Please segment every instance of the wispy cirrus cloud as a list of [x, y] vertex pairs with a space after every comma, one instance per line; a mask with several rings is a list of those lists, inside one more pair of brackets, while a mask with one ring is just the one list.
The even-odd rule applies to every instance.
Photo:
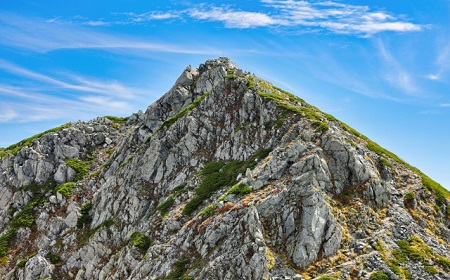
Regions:
[[437, 81], [443, 81], [443, 80], [447, 73], [450, 69], [450, 45], [448, 42], [448, 37], [444, 39], [446, 40], [440, 40], [442, 41], [437, 44], [436, 58], [434, 64], [435, 62], [436, 71], [425, 76], [430, 80]]
[[46, 52], [61, 49], [99, 49], [112, 52], [133, 52], [133, 56], [141, 53], [156, 52], [187, 54], [202, 54], [217, 55], [219, 51], [212, 49], [208, 49], [202, 46], [196, 46], [193, 44], [189, 46], [167, 43], [156, 42], [147, 38], [142, 38], [119, 34], [97, 31], [91, 28], [95, 26], [113, 24], [110, 22], [91, 20], [91, 23], [85, 22], [84, 25], [90, 25], [90, 27], [85, 27], [74, 24], [70, 21], [65, 20], [58, 18], [47, 20], [36, 18], [29, 18], [18, 15], [0, 11], [0, 45], [29, 50], [37, 52]]
[[368, 36], [382, 32], [413, 32], [422, 30], [424, 26], [407, 21], [401, 16], [395, 15], [383, 10], [371, 10], [369, 6], [344, 4], [331, 1], [310, 2], [306, 1], [282, 0], [263, 0], [259, 2], [267, 9], [263, 12], [235, 10], [229, 7], [202, 6], [190, 9], [186, 11], [187, 15], [195, 19], [200, 20], [223, 22], [226, 27], [231, 28], [254, 28], [259, 27], [288, 28], [305, 32], [315, 32], [323, 30], [334, 33], [345, 34], [352, 34]]
[[208, 9], [192, 9], [187, 11], [189, 16], [198, 20], [217, 21], [223, 22], [226, 27], [233, 28], [250, 28], [266, 26], [276, 25], [280, 24], [282, 20], [274, 18], [266, 14], [258, 12], [254, 12], [234, 11], [230, 9], [226, 8], [216, 7], [212, 7]]
[[135, 93], [140, 92], [136, 89], [128, 88], [121, 84], [115, 81], [101, 81], [89, 79], [85, 77], [73, 75], [68, 75], [71, 81], [66, 81], [46, 75], [30, 70], [0, 59], [0, 69], [1, 69], [10, 73], [31, 79], [35, 81], [41, 82], [55, 86], [60, 89], [71, 90], [81, 92], [85, 92], [118, 96], [124, 98], [131, 98]]
[[119, 112], [128, 112], [135, 109], [136, 101], [141, 98], [146, 90], [127, 86], [115, 81], [94, 79], [74, 74], [60, 74], [58, 77], [35, 72], [4, 60], [0, 60], [0, 70], [21, 78], [15, 85], [7, 84], [0, 84], [0, 109], [1, 115], [0, 122], [4, 123], [13, 122], [24, 122], [50, 120], [73, 115], [81, 118], [85, 116], [115, 114]]
[[393, 54], [389, 50], [384, 43], [380, 40], [378, 40], [376, 45], [378, 52], [378, 54], [381, 59], [382, 67], [382, 71], [381, 75], [383, 75], [385, 80], [393, 87], [401, 90], [405, 94], [413, 96], [420, 96], [420, 92], [411, 73], [409, 73]]
[[331, 1], [310, 2], [306, 1], [282, 0], [261, 0], [266, 5], [280, 13], [273, 17], [280, 19], [280, 24], [290, 27], [309, 27], [315, 30], [324, 29], [332, 32], [346, 34], [359, 34], [370, 35], [387, 31], [402, 32], [421, 31], [423, 26], [402, 20], [400, 16], [397, 16], [383, 10], [373, 11], [368, 6], [343, 4]]
[[246, 10], [227, 5], [219, 6], [200, 4], [190, 8], [166, 11], [154, 11], [143, 13], [126, 12], [122, 13], [114, 13], [115, 18], [106, 21], [102, 19], [90, 20], [81, 16], [76, 16], [65, 21], [59, 18], [51, 19], [53, 23], [69, 22], [93, 26], [112, 25], [146, 24], [153, 21], [194, 19], [198, 21], [217, 22], [223, 23], [226, 28], [237, 28], [241, 29], [256, 28], [286, 29], [290, 31], [305, 32], [315, 32], [324, 31], [341, 34], [369, 36], [382, 32], [415, 32], [423, 30], [426, 26], [410, 22], [402, 15], [397, 15], [381, 9], [373, 9], [365, 5], [352, 5], [329, 1], [265, 0], [261, 0], [250, 10]]

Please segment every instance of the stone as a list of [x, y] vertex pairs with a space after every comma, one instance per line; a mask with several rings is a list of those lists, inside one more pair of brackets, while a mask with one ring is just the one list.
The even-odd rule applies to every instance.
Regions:
[[[367, 147], [367, 140], [313, 107], [240, 69], [229, 59], [221, 58], [207, 61], [198, 67], [187, 67], [170, 90], [143, 112], [137, 112], [122, 123], [102, 117], [86, 122], [75, 122], [65, 128], [36, 138], [30, 146], [24, 147], [15, 155], [3, 157], [0, 161], [0, 230], [3, 238], [7, 238], [8, 229], [15, 229], [15, 239], [8, 251], [10, 260], [0, 267], [0, 273], [7, 279], [168, 279], [177, 272], [195, 279], [304, 279], [296, 272], [302, 269], [317, 277], [339, 273], [342, 279], [369, 279], [373, 271], [385, 271], [391, 279], [400, 279], [392, 270], [390, 259], [400, 240], [420, 239], [430, 248], [433, 262], [416, 262], [409, 259], [400, 266], [410, 271], [415, 279], [450, 279], [448, 271], [438, 262], [439, 256], [450, 256], [450, 252], [443, 242], [450, 239], [449, 223], [444, 213], [449, 201], [437, 208], [435, 196], [424, 188], [421, 177], [406, 166], [387, 159], [393, 166], [382, 165], [384, 159]], [[66, 159], [80, 158], [89, 167], [86, 176], [78, 179], [75, 170], [66, 166]], [[70, 198], [55, 192], [55, 188], [67, 182], [77, 183]], [[415, 192], [417, 206], [413, 212], [404, 207], [403, 196], [409, 192]], [[208, 164], [221, 161], [219, 168], [210, 178], [203, 168]], [[15, 265], [30, 253], [28, 248], [37, 254], [29, 259], [24, 268]], [[50, 252], [62, 260], [58, 265], [50, 264]], [[431, 275], [424, 264], [435, 266], [439, 273]], [[319, 119], [328, 126], [328, 130], [317, 131]], [[235, 191], [241, 185], [251, 186], [250, 190]], [[192, 206], [192, 214], [185, 213]]]

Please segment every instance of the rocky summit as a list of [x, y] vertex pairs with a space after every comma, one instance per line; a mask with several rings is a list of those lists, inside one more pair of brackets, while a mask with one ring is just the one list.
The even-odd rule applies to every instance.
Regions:
[[239, 68], [227, 57], [207, 61], [197, 68], [187, 67], [170, 90], [144, 112], [139, 112], [127, 118], [100, 117], [88, 122], [74, 122], [42, 133], [0, 150], [0, 274], [3, 279], [340, 279], [450, 279], [450, 204], [448, 191], [421, 172], [350, 127], [299, 98]]

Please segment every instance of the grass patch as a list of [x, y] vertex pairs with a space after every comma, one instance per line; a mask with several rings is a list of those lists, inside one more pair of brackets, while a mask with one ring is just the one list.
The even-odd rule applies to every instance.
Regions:
[[89, 237], [93, 236], [96, 232], [102, 228], [109, 227], [115, 224], [113, 219], [108, 219], [104, 221], [93, 229], [92, 230], [89, 235]]
[[191, 215], [204, 201], [208, 199], [217, 191], [226, 186], [234, 186], [237, 182], [235, 178], [240, 174], [246, 171], [247, 168], [253, 169], [259, 160], [266, 157], [270, 153], [270, 149], [261, 149], [253, 155], [246, 161], [233, 161], [227, 162], [223, 161], [211, 162], [205, 165], [200, 174], [203, 178], [200, 184], [195, 191], [196, 195], [188, 202], [183, 210], [183, 215]]
[[448, 270], [450, 270], [450, 259], [446, 257], [442, 256], [438, 256], [437, 261], [440, 266]]
[[199, 216], [200, 215], [206, 218], [213, 216], [214, 212], [215, 206], [214, 204], [210, 204], [201, 211], [199, 212]]
[[391, 253], [394, 257], [397, 262], [400, 263], [405, 263], [407, 260], [407, 254], [405, 254], [402, 250], [398, 249], [394, 250]]
[[141, 253], [145, 253], [147, 251], [151, 244], [151, 239], [143, 233], [139, 232], [133, 232], [131, 236], [130, 235], [129, 243], [130, 245], [138, 248]]
[[153, 134], [157, 133], [160, 130], [165, 127], [168, 128], [173, 125], [176, 121], [187, 114], [199, 105], [209, 94], [209, 92], [208, 92], [199, 97], [190, 104], [184, 108], [182, 109], [177, 113], [165, 120], [156, 130]]
[[372, 280], [390, 280], [389, 276], [384, 272], [382, 271], [378, 271], [373, 273], [372, 274], [369, 279]]
[[233, 80], [237, 78], [236, 74], [235, 76], [235, 70], [233, 69], [231, 69], [227, 71], [227, 75], [225, 76], [228, 80], [229, 79]]
[[7, 232], [0, 236], [0, 257], [5, 257], [7, 256], [7, 252], [10, 247], [12, 244], [16, 236], [16, 231], [13, 229], [11, 229], [7, 231]]
[[186, 192], [187, 190], [185, 189], [186, 185], [182, 184], [183, 185], [180, 185], [174, 188], [171, 192], [173, 197], [177, 197]]
[[170, 209], [173, 205], [175, 200], [174, 199], [171, 195], [170, 197], [163, 202], [158, 205], [156, 209], [156, 210], [160, 211], [160, 213], [164, 216], [168, 214]]
[[205, 200], [209, 198], [217, 191], [228, 185], [232, 185], [236, 183], [236, 176], [243, 170], [241, 170], [245, 162], [236, 161], [232, 161], [227, 163], [222, 161], [218, 162], [213, 162], [206, 164], [204, 168], [201, 173], [203, 177], [202, 181], [196, 190], [196, 196], [188, 202], [183, 210], [183, 215], [191, 215], [203, 202]]
[[320, 132], [323, 133], [329, 130], [329, 126], [325, 123], [321, 121], [317, 121], [312, 124], [312, 125], [315, 129], [316, 132]]
[[129, 118], [128, 117], [124, 117], [108, 116], [104, 116], [104, 118], [105, 118], [112, 121], [116, 123], [122, 124], [126, 122]]
[[404, 202], [405, 207], [409, 208], [413, 208], [414, 199], [416, 198], [415, 194], [413, 192], [409, 192], [405, 194], [403, 204]]
[[403, 255], [414, 261], [422, 261], [427, 260], [433, 258], [433, 252], [431, 248], [427, 245], [424, 242], [419, 236], [415, 235], [412, 235], [408, 241], [404, 240], [399, 240], [397, 243]]
[[71, 168], [75, 171], [76, 171], [76, 174], [74, 178], [75, 181], [78, 181], [85, 177], [87, 173], [88, 173], [90, 168], [90, 164], [82, 161], [76, 158], [73, 158], [66, 161], [65, 164]]
[[17, 264], [17, 267], [22, 268], [24, 268], [29, 259], [35, 256], [36, 255], [37, 255], [36, 251], [35, 253], [33, 253], [20, 260]]
[[20, 142], [13, 144], [6, 148], [2, 148], [0, 152], [0, 158], [1, 160], [4, 156], [11, 155], [15, 155], [24, 147], [30, 146], [34, 140], [46, 134], [59, 131], [69, 127], [71, 125], [70, 121], [69, 123], [50, 129], [43, 132], [30, 137], [20, 141]]
[[274, 127], [276, 129], [280, 128], [281, 126], [287, 122], [288, 118], [290, 112], [287, 110], [283, 110], [283, 111], [279, 117], [274, 121], [268, 122], [265, 124], [265, 128], [268, 129], [269, 129], [272, 127]]
[[392, 165], [386, 158], [382, 157], [380, 157], [380, 163], [384, 166], [388, 167], [392, 167]]
[[247, 78], [247, 88], [250, 89], [254, 89], [256, 87], [255, 78], [254, 76], [250, 75], [248, 75]]
[[189, 259], [186, 258], [178, 261], [174, 263], [172, 272], [165, 278], [163, 279], [168, 280], [193, 280], [194, 278], [187, 275], [187, 266], [189, 263]]
[[234, 186], [229, 190], [227, 191], [227, 195], [231, 194], [235, 194], [244, 195], [248, 194], [252, 192], [252, 188], [251, 187], [241, 183]]
[[57, 186], [56, 192], [61, 194], [67, 198], [68, 198], [72, 196], [73, 189], [75, 188], [76, 184], [75, 182], [68, 182], [63, 184], [58, 187]]
[[52, 178], [42, 184], [38, 184], [34, 182], [28, 185], [22, 187], [21, 190], [31, 192], [33, 196], [36, 195], [42, 194], [46, 194], [47, 192], [52, 191], [57, 187], [57, 185], [56, 181]]
[[89, 213], [93, 206], [91, 201], [87, 202], [88, 203], [83, 204], [80, 210], [81, 216], [78, 218], [77, 223], [77, 228], [81, 229], [82, 228], [86, 225], [90, 224], [92, 221], [92, 217]]
[[23, 227], [30, 227], [34, 224], [36, 219], [35, 216], [34, 208], [38, 206], [43, 206], [46, 201], [45, 196], [42, 194], [34, 197], [25, 205], [19, 213], [15, 215], [11, 221], [10, 225], [15, 229]]
[[44, 256], [51, 262], [49, 263], [55, 264], [59, 263], [61, 260], [61, 258], [57, 255], [51, 252], [49, 252]]
[[336, 278], [328, 276], [320, 276], [320, 277], [316, 279], [318, 280], [336, 280]]
[[433, 275], [438, 273], [438, 272], [435, 266], [424, 265], [425, 270], [429, 273]]

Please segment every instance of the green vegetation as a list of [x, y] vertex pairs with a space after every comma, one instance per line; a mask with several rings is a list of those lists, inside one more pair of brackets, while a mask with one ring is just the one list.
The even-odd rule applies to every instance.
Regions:
[[61, 260], [59, 256], [51, 252], [48, 252], [45, 257], [51, 262], [49, 263], [55, 264], [59, 263]]
[[71, 168], [75, 171], [76, 171], [76, 176], [75, 174], [74, 180], [77, 181], [81, 180], [88, 172], [90, 168], [90, 164], [82, 161], [76, 158], [73, 158], [66, 161], [65, 164]]
[[36, 195], [42, 194], [46, 194], [47, 192], [52, 191], [56, 188], [57, 184], [55, 180], [52, 178], [42, 184], [38, 184], [34, 182], [28, 185], [21, 187], [21, 190], [31, 192], [33, 196]]
[[34, 208], [38, 206], [42, 206], [46, 201], [45, 196], [41, 194], [34, 197], [25, 205], [19, 213], [15, 215], [11, 221], [10, 225], [15, 229], [23, 227], [30, 227], [34, 224], [35, 220], [35, 217]]
[[35, 256], [36, 255], [37, 255], [36, 251], [35, 253], [33, 253], [20, 260], [17, 264], [17, 267], [22, 268], [24, 268], [29, 259]]
[[390, 280], [389, 276], [384, 272], [382, 271], [378, 271], [373, 273], [372, 274], [369, 279], [372, 280]]
[[313, 123], [312, 126], [316, 128], [314, 129], [318, 132], [324, 133], [325, 132], [329, 130], [329, 126], [325, 123], [321, 121], [317, 121]]
[[407, 260], [407, 255], [400, 249], [395, 249], [397, 250], [393, 250], [391, 253], [394, 257], [397, 262], [400, 263], [405, 263]]
[[57, 187], [56, 191], [57, 193], [61, 193], [63, 195], [67, 198], [71, 197], [72, 196], [72, 192], [76, 185], [76, 183], [74, 182], [68, 182], [63, 184], [58, 187]]
[[[197, 98], [197, 99], [174, 115], [165, 120], [157, 129], [153, 134], [157, 133], [159, 131], [163, 128], [165, 127], [169, 128], [171, 126], [180, 118], [184, 116], [198, 106], [209, 94], [210, 93], [206, 93], [201, 96]], [[151, 137], [147, 138], [150, 139]]]
[[3, 257], [7, 256], [7, 252], [16, 236], [16, 231], [13, 229], [11, 229], [7, 231], [7, 232], [0, 236], [0, 257]]
[[336, 278], [329, 276], [320, 276], [320, 277], [316, 279], [318, 280], [336, 280]]
[[412, 235], [409, 240], [399, 240], [397, 243], [400, 248], [399, 250], [394, 250], [393, 253], [394, 256], [398, 262], [403, 263], [408, 259], [415, 261], [419, 261], [423, 263], [424, 267], [428, 273], [432, 274], [436, 274], [438, 271], [436, 266], [432, 266], [428, 265], [428, 260], [432, 260], [440, 266], [445, 269], [450, 270], [450, 259], [446, 257], [435, 254], [431, 248], [417, 235]]
[[283, 111], [279, 117], [274, 121], [269, 122], [265, 123], [265, 128], [267, 129], [271, 129], [269, 128], [273, 127], [276, 129], [280, 128], [283, 124], [285, 124], [288, 118], [290, 111], [286, 110], [283, 110]]
[[203, 179], [195, 191], [196, 195], [188, 202], [183, 210], [183, 215], [191, 215], [205, 200], [210, 198], [215, 192], [226, 186], [231, 186], [236, 184], [237, 182], [235, 178], [240, 174], [246, 171], [247, 168], [253, 169], [259, 160], [266, 157], [270, 153], [270, 149], [261, 149], [253, 155], [246, 161], [232, 161], [228, 162], [222, 161], [207, 163], [201, 172]]
[[199, 212], [199, 216], [200, 215], [206, 218], [213, 216], [214, 212], [215, 205], [214, 204], [210, 204], [201, 211]]
[[186, 185], [182, 184], [184, 185], [180, 185], [174, 188], [171, 192], [173, 197], [177, 197], [181, 195], [181, 194], [186, 192], [187, 190], [185, 189]]
[[128, 119], [128, 117], [123, 117], [109, 116], [105, 116], [103, 117], [114, 122], [122, 124], [123, 123], [127, 121]]
[[256, 87], [255, 78], [254, 76], [250, 75], [248, 75], [247, 78], [247, 88], [250, 89], [254, 89]]
[[98, 230], [105, 227], [109, 227], [115, 224], [114, 220], [112, 219], [108, 219], [104, 221], [100, 224], [94, 228], [92, 230], [89, 235], [89, 237], [93, 236]]
[[145, 253], [148, 249], [151, 243], [151, 239], [143, 233], [139, 232], [133, 232], [131, 236], [130, 235], [129, 243], [130, 245], [138, 248], [141, 253]]
[[120, 118], [122, 117], [108, 116], [103, 117], [113, 122], [111, 126], [115, 129], [119, 129], [121, 125], [127, 121], [128, 119], [128, 117]]
[[160, 213], [164, 216], [168, 214], [170, 209], [173, 205], [175, 200], [174, 199], [171, 195], [170, 197], [163, 202], [158, 205], [156, 209], [156, 210], [160, 211]]
[[2, 148], [0, 151], [0, 158], [1, 160], [4, 156], [11, 155], [15, 155], [24, 147], [30, 146], [35, 139], [40, 137], [48, 133], [56, 132], [66, 128], [70, 126], [71, 124], [72, 123], [68, 123], [61, 126], [53, 128], [25, 139], [21, 141], [6, 148]]
[[435, 266], [425, 265], [424, 266], [425, 270], [429, 273], [433, 275], [438, 273], [438, 272]]
[[405, 194], [404, 199], [404, 205], [408, 208], [412, 208], [413, 206], [414, 199], [416, 198], [415, 194], [413, 192], [409, 192]]
[[174, 263], [172, 272], [164, 279], [166, 280], [193, 280], [194, 278], [187, 275], [187, 266], [189, 263], [189, 259], [183, 259]]
[[446, 257], [442, 256], [438, 256], [437, 261], [440, 266], [448, 270], [450, 270], [450, 259]]
[[229, 79], [233, 80], [237, 78], [236, 74], [235, 76], [235, 70], [233, 69], [231, 69], [227, 71], [227, 73], [226, 78]]
[[228, 195], [231, 194], [236, 194], [243, 195], [248, 194], [252, 192], [252, 188], [251, 187], [241, 183], [241, 184], [234, 185], [230, 190], [228, 190], [226, 194]]
[[416, 261], [422, 261], [430, 259], [433, 257], [433, 252], [431, 248], [427, 245], [424, 242], [419, 236], [415, 235], [412, 235], [408, 241], [402, 240], [399, 241], [398, 244], [403, 253], [410, 259]]
[[81, 229], [82, 228], [86, 225], [90, 224], [92, 222], [92, 218], [89, 212], [92, 208], [92, 202], [90, 201], [84, 204], [83, 204], [80, 210], [81, 215], [78, 219], [77, 222], [77, 228]]
[[388, 167], [392, 167], [392, 164], [384, 157], [380, 157], [380, 163], [385, 166]]
[[[407, 257], [403, 252], [402, 250], [394, 250], [390, 251], [386, 250], [386, 249], [381, 240], [378, 240], [375, 246], [375, 249], [380, 252], [381, 257], [386, 263], [393, 273], [397, 274], [400, 278], [400, 279], [407, 280], [412, 278], [411, 272], [405, 267], [401, 267], [399, 263], [403, 263], [407, 261]], [[394, 258], [389, 257], [389, 253], [394, 257]]]

